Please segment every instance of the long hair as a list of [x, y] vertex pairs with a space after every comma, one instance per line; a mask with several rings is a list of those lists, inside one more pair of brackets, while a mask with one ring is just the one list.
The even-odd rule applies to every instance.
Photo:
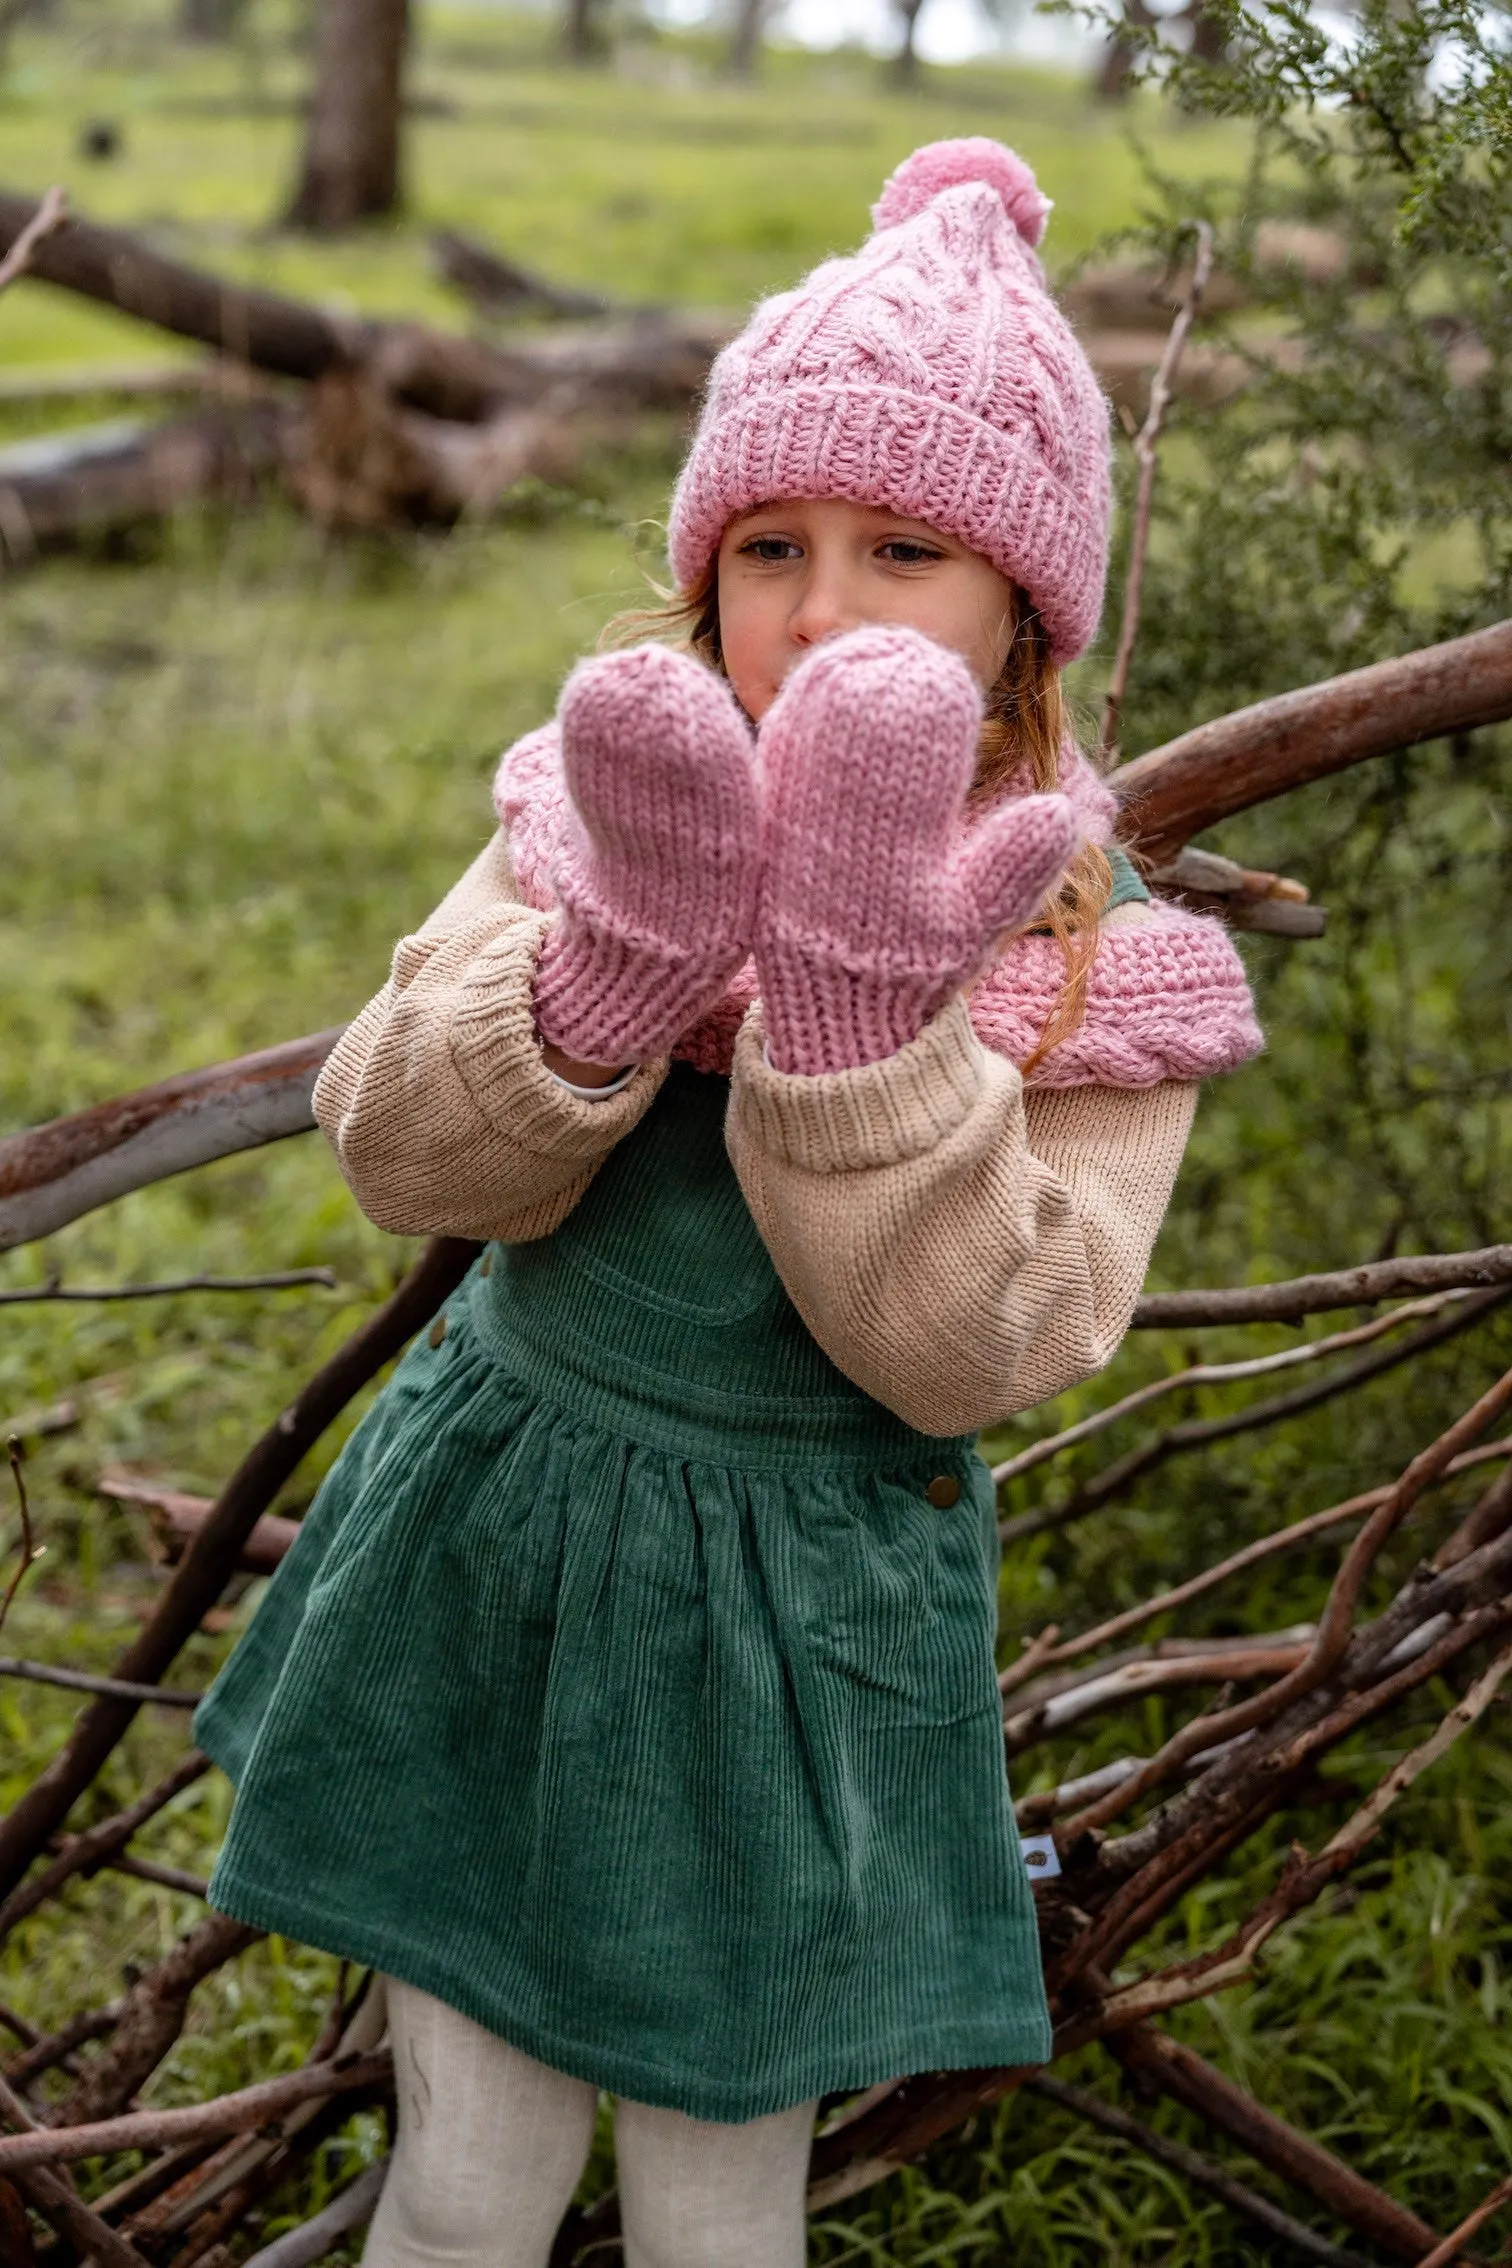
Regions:
[[[1018, 591], [1007, 656], [986, 698], [971, 799], [984, 801], [1008, 781], [1022, 774], [1025, 792], [1052, 792], [1058, 787], [1062, 751], [1071, 736], [1060, 671], [1051, 660], [1048, 639], [1040, 615]], [[1077, 852], [1055, 898], [1044, 907], [1033, 925], [1054, 935], [1065, 961], [1065, 979], [1034, 1047], [1021, 1068], [1026, 1074], [1081, 1024], [1101, 920], [1112, 892], [1112, 871], [1102, 849], [1087, 844]], [[670, 638], [725, 676], [718, 603], [717, 565], [713, 561], [692, 590], [659, 606], [622, 612], [607, 626], [601, 643], [613, 645], [650, 633]]]

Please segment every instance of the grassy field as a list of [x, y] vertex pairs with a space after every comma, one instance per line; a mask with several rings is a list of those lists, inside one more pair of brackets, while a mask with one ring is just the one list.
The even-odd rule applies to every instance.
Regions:
[[[331, 545], [275, 502], [239, 520], [190, 518], [128, 557], [59, 558], [5, 583], [0, 649], [0, 1130], [28, 1125], [176, 1070], [343, 1020], [383, 978], [391, 943], [437, 899], [487, 831], [487, 779], [499, 746], [547, 712], [563, 672], [652, 569], [676, 436], [652, 434], [632, 457], [591, 467], [572, 491], [534, 490], [465, 532]], [[1123, 130], [1062, 80], [1001, 67], [929, 73], [916, 100], [890, 95], [865, 59], [773, 56], [758, 90], [729, 88], [697, 42], [631, 42], [611, 72], [569, 73], [553, 63], [538, 20], [439, 13], [425, 24], [407, 220], [336, 245], [300, 243], [269, 228], [291, 174], [298, 65], [270, 19], [230, 56], [185, 55], [148, 18], [18, 39], [0, 99], [4, 186], [66, 181], [79, 210], [139, 227], [182, 255], [360, 310], [463, 320], [426, 265], [427, 229], [462, 224], [560, 277], [628, 297], [736, 307], [858, 236], [883, 174], [920, 139], [991, 131], [1026, 151], [1058, 205], [1047, 250], [1061, 264], [1140, 211], [1140, 163]], [[74, 1398], [78, 1423], [38, 1442], [29, 1472], [47, 1555], [6, 1625], [6, 1649], [106, 1669], [159, 1585], [140, 1523], [94, 1493], [100, 1468], [121, 1460], [208, 1492], [303, 1377], [397, 1278], [407, 1253], [359, 1217], [321, 1144], [303, 1138], [144, 1192], [0, 1264], [0, 1287], [332, 1264], [342, 1288], [85, 1309], [11, 1309], [0, 1324], [0, 1422]], [[1463, 1746], [1405, 1802], [1349, 1891], [1277, 1942], [1260, 1982], [1183, 2018], [1182, 2033], [1441, 2227], [1485, 2193], [1512, 2154], [1512, 1764], [1496, 1735]], [[1022, 2098], [815, 2233], [816, 2261], [1221, 2266], [1288, 2257], [1142, 2160]], [[1186, 1461], [1126, 1508], [1015, 1552], [1003, 1575], [1004, 1646], [1051, 1618], [1083, 1626], [1259, 1529], [1390, 1475], [1450, 1401], [1486, 1383], [1496, 1336], [1461, 1342], [1424, 1387], [1396, 1379], [1252, 1446]], [[1389, 1196], [1389, 1174], [1325, 1226], [1293, 1192], [1297, 1152], [1328, 1146], [1286, 1018], [1307, 1029], [1307, 965], [1266, 944], [1251, 953], [1277, 1033], [1271, 1056], [1213, 1094], [1155, 1266], [1156, 1282], [1269, 1276], [1364, 1255]], [[42, 2026], [167, 1946], [198, 1909], [172, 1892], [101, 1876], [0, 1949], [0, 1997]], [[159, 2094], [196, 2095], [296, 2062], [317, 2026], [332, 1964], [274, 1940], [204, 1989]], [[163, 339], [29, 282], [0, 304], [0, 365], [162, 357]], [[1288, 1832], [1321, 1839], [1314, 1814], [1290, 1818], [1184, 1906], [1167, 1937], [1201, 1948], [1271, 1880]], [[0, 1803], [12, 1802], [71, 1720], [64, 1695], [0, 1681]], [[1314, 1610], [1328, 1559], [1296, 1557], [1244, 1596], [1223, 1595], [1188, 1631], [1276, 1628]], [[1154, 1699], [1039, 1758], [1023, 1785], [1045, 1784], [1161, 1738], [1167, 1711]], [[203, 1869], [223, 1828], [228, 1793], [217, 1779], [188, 1792], [142, 1843], [167, 1863]], [[1244, 151], [1227, 131], [1176, 126], [1153, 110], [1134, 114], [1168, 170], [1235, 177]], [[88, 1811], [104, 1811], [179, 1748], [183, 1723], [142, 1718]], [[1112, 1380], [1021, 1423], [1020, 1440], [1187, 1355], [1145, 1339], [1124, 1352]], [[91, 169], [73, 155], [80, 121], [110, 116], [125, 127], [124, 158]], [[329, 2151], [299, 2208], [380, 2137], [370, 2120]], [[356, 1411], [290, 1484], [284, 1510], [305, 1505]], [[235, 1630], [197, 1639], [175, 1678], [202, 1684]], [[1090, 2053], [1080, 2076], [1110, 2090], [1110, 2066]], [[37, 429], [38, 413], [8, 411], [4, 435]], [[1155, 2120], [1203, 2145], [1202, 2131], [1164, 2110]], [[1380, 1735], [1338, 1767], [1381, 1763]]]

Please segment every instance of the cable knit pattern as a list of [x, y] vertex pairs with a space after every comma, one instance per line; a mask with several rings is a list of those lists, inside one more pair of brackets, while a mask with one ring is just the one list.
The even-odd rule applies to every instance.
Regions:
[[[1044, 1057], [1029, 1076], [1030, 1087], [1061, 1088], [1098, 1084], [1144, 1087], [1168, 1078], [1187, 1082], [1233, 1069], [1263, 1046], [1241, 960], [1222, 923], [1157, 901], [1143, 922], [1104, 927], [1090, 978], [1085, 1016], [1076, 1031]], [[505, 752], [493, 791], [522, 901], [543, 911], [555, 904], [550, 878], [552, 855], [568, 810], [555, 723], [527, 735]], [[1028, 1059], [1064, 982], [1064, 959], [1052, 937], [1021, 936], [972, 990], [969, 1003], [973, 1024], [984, 1046], [1018, 1064]], [[747, 961], [712, 1008], [679, 1037], [672, 1052], [705, 1072], [730, 1074], [738, 1031], [758, 991], [754, 961]], [[1069, 740], [1062, 752], [1059, 786], [1075, 809], [1087, 840], [1107, 842], [1115, 800]], [[1028, 791], [1023, 780], [1010, 780], [981, 810]]]
[[750, 733], [727, 682], [690, 655], [650, 644], [583, 663], [570, 675], [559, 706], [562, 774], [569, 804], [551, 865], [562, 916], [542, 949], [535, 989], [536, 1022], [543, 1037], [581, 1061], [614, 1067], [661, 1053], [718, 998], [750, 951], [755, 902], [757, 824]]
[[1048, 208], [1023, 160], [1002, 145], [977, 137], [924, 146], [898, 169], [875, 207], [876, 232], [854, 256], [826, 261], [795, 289], [764, 301], [714, 365], [697, 434], [674, 495], [669, 531], [670, 564], [683, 590], [697, 585], [733, 515], [765, 501], [823, 496], [889, 506], [958, 536], [1023, 588], [1043, 616], [1056, 660], [1065, 664], [1089, 645], [1101, 612], [1109, 512], [1108, 409], [1086, 356], [1049, 293], [1035, 250]]
[[825, 642], [791, 672], [759, 729], [762, 865], [754, 952], [772, 1062], [781, 1071], [810, 1075], [843, 1070], [893, 1056], [989, 960], [996, 939], [1034, 914], [1061, 875], [1078, 839], [1076, 820], [1064, 796], [1027, 796], [1000, 803], [962, 834], [982, 721], [981, 696], [964, 660], [910, 627], [874, 625]]

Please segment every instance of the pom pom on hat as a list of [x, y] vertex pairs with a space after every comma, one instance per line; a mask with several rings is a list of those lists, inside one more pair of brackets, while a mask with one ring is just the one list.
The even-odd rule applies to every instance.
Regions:
[[903, 161], [889, 179], [871, 213], [878, 230], [894, 227], [923, 211], [938, 193], [955, 186], [981, 183], [996, 191], [1017, 234], [1031, 250], [1040, 244], [1052, 203], [1040, 190], [1031, 167], [1011, 149], [987, 137], [977, 136], [941, 141], [922, 146]]

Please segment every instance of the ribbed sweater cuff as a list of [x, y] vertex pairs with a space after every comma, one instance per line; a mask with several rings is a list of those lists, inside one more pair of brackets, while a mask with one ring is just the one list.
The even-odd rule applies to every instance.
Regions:
[[534, 1153], [556, 1153], [586, 1162], [596, 1161], [636, 1124], [666, 1072], [666, 1058], [646, 1062], [614, 1093], [589, 1101], [548, 1071], [535, 1024], [532, 994], [537, 964], [550, 916], [524, 913], [475, 957], [459, 987], [451, 1028], [451, 1053], [458, 1072], [482, 1112], [499, 1131]]
[[986, 1064], [962, 995], [956, 994], [912, 1041], [882, 1060], [837, 1072], [810, 1076], [781, 1072], [767, 1061], [760, 1001], [748, 1013], [736, 1041], [732, 1109], [741, 1115], [745, 1130], [762, 1149], [797, 1169], [813, 1173], [842, 1173], [896, 1165], [930, 1152], [961, 1126], [985, 1090]]

